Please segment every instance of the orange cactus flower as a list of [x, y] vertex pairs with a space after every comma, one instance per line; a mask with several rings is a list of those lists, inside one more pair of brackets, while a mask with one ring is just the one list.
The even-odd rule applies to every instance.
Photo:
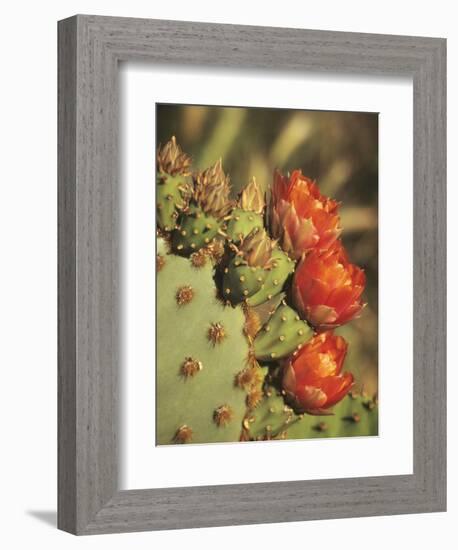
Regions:
[[353, 377], [351, 373], [341, 373], [348, 346], [346, 341], [341, 336], [337, 336], [329, 331], [320, 334], [311, 339], [299, 352], [296, 356], [292, 356], [284, 365], [282, 385], [288, 400], [297, 413], [306, 412], [310, 414], [330, 414], [328, 409], [340, 401], [349, 391], [353, 384]]
[[358, 315], [364, 306], [360, 299], [365, 286], [365, 276], [364, 271], [350, 262], [341, 243], [337, 241], [330, 250], [323, 252], [313, 250], [302, 258], [295, 271], [292, 288], [292, 297], [297, 310], [317, 331], [328, 330], [344, 324], [353, 319]]
[[334, 243], [341, 233], [340, 220], [338, 214], [339, 203], [320, 194], [318, 187], [315, 182], [304, 176], [300, 170], [296, 170], [289, 176], [284, 176], [277, 170], [274, 175], [270, 208], [270, 219], [271, 231], [274, 238], [279, 239], [282, 247], [292, 258], [299, 259], [304, 253], [313, 249], [326, 250]]

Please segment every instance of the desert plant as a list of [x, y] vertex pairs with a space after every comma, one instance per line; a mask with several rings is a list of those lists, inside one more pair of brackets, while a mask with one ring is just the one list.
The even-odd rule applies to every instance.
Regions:
[[332, 332], [334, 328], [356, 317], [362, 310], [361, 294], [364, 288], [364, 272], [350, 262], [339, 239], [341, 229], [337, 202], [320, 194], [317, 185], [297, 171], [286, 178], [276, 171], [267, 216], [264, 193], [253, 178], [234, 201], [230, 195], [229, 177], [223, 172], [221, 159], [204, 171], [192, 171], [190, 159], [173, 138], [158, 151], [157, 189], [158, 220], [157, 264], [157, 444], [199, 443], [362, 435], [377, 434], [377, 399], [351, 393], [355, 378], [343, 369], [348, 343]]

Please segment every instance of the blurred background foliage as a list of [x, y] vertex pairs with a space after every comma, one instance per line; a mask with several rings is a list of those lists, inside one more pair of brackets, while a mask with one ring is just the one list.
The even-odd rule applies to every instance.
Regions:
[[350, 343], [345, 368], [353, 372], [356, 380], [356, 391], [366, 391], [370, 396], [377, 391], [378, 383], [378, 114], [372, 113], [292, 110], [283, 109], [223, 107], [165, 104], [157, 104], [157, 144], [166, 143], [174, 134], [184, 151], [192, 156], [194, 169], [202, 170], [222, 158], [224, 171], [230, 174], [234, 197], [252, 176], [269, 192], [273, 172], [276, 167], [284, 173], [300, 168], [303, 174], [317, 181], [321, 192], [341, 202], [342, 239], [351, 260], [366, 270], [367, 282], [364, 298], [367, 304], [360, 318], [337, 330]]

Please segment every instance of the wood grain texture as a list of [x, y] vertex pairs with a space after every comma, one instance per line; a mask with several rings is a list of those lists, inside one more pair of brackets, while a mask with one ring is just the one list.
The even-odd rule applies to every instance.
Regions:
[[[445, 39], [377, 35], [88, 16], [76, 16], [59, 23], [59, 500], [58, 507], [59, 527], [72, 533], [84, 534], [275, 522], [446, 510], [446, 435], [445, 320], [446, 242], [445, 209], [446, 152]], [[119, 61], [144, 61], [177, 65], [206, 65], [221, 70], [296, 72], [319, 71], [385, 75], [412, 75], [414, 89], [414, 475], [179, 488], [119, 491], [117, 486], [118, 334], [119, 329], [118, 278], [119, 269], [118, 108], [117, 70]]]
[[70, 530], [74, 529], [76, 518], [77, 473], [76, 461], [77, 427], [76, 410], [76, 221], [76, 141], [77, 137], [76, 120], [76, 63], [77, 41], [75, 20], [62, 22], [59, 29], [58, 44], [59, 65], [58, 86], [58, 208], [59, 215], [58, 224], [58, 409], [58, 509], [66, 511], [58, 515], [58, 525], [60, 529]]

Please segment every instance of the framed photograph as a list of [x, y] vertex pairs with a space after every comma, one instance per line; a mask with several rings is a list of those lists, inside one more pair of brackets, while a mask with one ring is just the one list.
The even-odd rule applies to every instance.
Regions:
[[445, 326], [446, 40], [436, 38], [377, 35], [78, 15], [59, 22], [59, 528], [77, 535], [441, 511], [446, 507], [446, 429]]

